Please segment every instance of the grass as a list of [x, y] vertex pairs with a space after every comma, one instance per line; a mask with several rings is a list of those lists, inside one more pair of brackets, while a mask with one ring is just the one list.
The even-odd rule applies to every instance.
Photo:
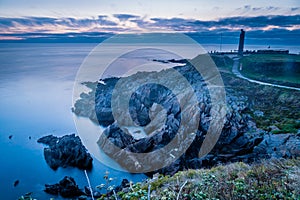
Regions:
[[300, 84], [300, 74], [296, 74], [292, 75], [288, 75], [282, 76], [284, 75], [273, 76], [269, 76], [271, 79], [282, 82], [289, 82], [291, 83]]
[[300, 62], [300, 55], [290, 54], [251, 54], [253, 55], [243, 57], [242, 61], [244, 65], [247, 65], [251, 63], [263, 63], [280, 62], [285, 62], [289, 61], [296, 62]]
[[[276, 126], [279, 130], [273, 132], [276, 133], [297, 133], [299, 128], [300, 116], [300, 92], [298, 91], [279, 88], [261, 85], [249, 82], [245, 80], [237, 78], [232, 74], [228, 73], [221, 73], [222, 77], [225, 87], [227, 93], [232, 94], [236, 96], [244, 96], [247, 107], [243, 112], [245, 114], [249, 114], [255, 122], [258, 128], [269, 131], [271, 126]], [[254, 111], [262, 111], [264, 116], [256, 116]]]
[[[268, 199], [288, 199], [295, 200], [300, 198], [300, 159], [292, 159], [290, 160], [270, 160], [251, 165], [246, 164], [239, 162], [215, 167], [211, 169], [188, 170], [176, 173], [173, 177], [159, 175], [159, 176], [140, 183], [132, 184], [129, 190], [125, 189], [117, 194], [120, 199], [136, 200], [141, 199], [147, 199], [149, 184], [150, 186], [150, 196], [152, 200], [160, 199], [164, 200], [171, 199], [197, 200], [206, 199], [233, 199], [259, 199], [263, 200]], [[104, 197], [99, 199], [115, 199], [112, 195], [111, 197]]]
[[[244, 67], [242, 72], [241, 70], [241, 74], [242, 74], [246, 77], [251, 79], [258, 80], [265, 82], [268, 82], [276, 84], [277, 83], [284, 85], [287, 83], [300, 84], [300, 74], [297, 73], [291, 74], [282, 75], [278, 74], [268, 74], [268, 75], [260, 73], [257, 73], [246, 69]], [[277, 82], [274, 82], [275, 81]]]
[[[250, 115], [256, 123], [257, 127], [277, 134], [280, 133], [297, 133], [299, 129], [300, 111], [300, 92], [296, 91], [260, 85], [243, 80], [236, 77], [231, 73], [231, 67], [225, 64], [231, 62], [224, 62], [221, 56], [217, 56], [213, 59], [220, 70], [226, 91], [235, 95], [247, 97], [246, 104], [248, 105], [246, 110], [242, 112]], [[265, 66], [269, 63], [291, 61], [300, 62], [300, 55], [261, 54], [254, 54], [243, 58], [242, 57], [243, 69], [242, 73], [247, 77], [260, 80], [266, 80], [266, 74], [256, 72], [249, 70], [247, 72], [247, 65], [261, 63]], [[300, 83], [300, 75], [294, 74], [276, 75], [272, 74], [268, 80], [272, 82], [272, 80], [281, 82], [285, 81], [289, 81], [292, 85]], [[265, 114], [262, 116], [258, 116], [254, 115], [254, 111], [261, 111]], [[275, 127], [277, 130], [273, 130], [269, 127]], [[230, 73], [225, 69], [229, 69]], [[276, 82], [277, 84], [281, 83]]]
[[[262, 129], [266, 131], [269, 131], [275, 134], [284, 133], [297, 133], [300, 128], [300, 124], [299, 117], [300, 113], [299, 112], [299, 108], [294, 110], [294, 112], [290, 112], [290, 110], [282, 110], [280, 113], [278, 106], [274, 105], [274, 110], [266, 108], [264, 109], [260, 108], [258, 109], [263, 110], [264, 114], [264, 116], [255, 116], [252, 112], [248, 110], [246, 113], [250, 114], [256, 123], [257, 127]], [[278, 129], [272, 131], [271, 126], [272, 126]], [[290, 108], [291, 110], [294, 108]]]
[[218, 68], [224, 70], [231, 71], [232, 66], [233, 64], [233, 60], [227, 56], [221, 55], [211, 55], [211, 57], [214, 62]]
[[241, 73], [245, 76], [256, 80], [260, 80], [266, 82], [274, 83], [278, 83], [283, 85], [294, 84], [300, 84], [300, 55], [280, 54], [255, 54], [246, 56], [241, 59], [243, 66]]
[[277, 126], [279, 130], [275, 130], [271, 132], [275, 134], [284, 133], [296, 133], [300, 127], [300, 122], [298, 121], [291, 120], [287, 120], [283, 123], [279, 123], [275, 124], [276, 128]]

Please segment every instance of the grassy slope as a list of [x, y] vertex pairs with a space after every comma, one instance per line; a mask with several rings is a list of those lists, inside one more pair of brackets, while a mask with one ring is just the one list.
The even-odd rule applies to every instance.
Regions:
[[249, 56], [245, 56], [242, 60], [243, 65], [243, 69], [241, 72], [244, 76], [257, 80], [266, 80], [267, 78], [267, 82], [277, 81], [282, 82], [283, 85], [287, 83], [298, 84], [300, 84], [300, 74], [298, 73], [284, 74], [272, 72], [267, 73], [259, 73], [254, 70], [253, 69], [257, 63], [263, 65], [261, 66], [266, 66], [270, 65], [274, 63], [278, 63], [278, 65], [281, 65], [288, 62], [296, 63], [300, 63], [300, 55], [295, 55], [275, 54], [254, 54]]
[[295, 62], [300, 62], [300, 55], [292, 54], [253, 54], [249, 56], [247, 56], [243, 58], [245, 62], [266, 62], [264, 63], [273, 62], [282, 62], [291, 61], [291, 60]]
[[[258, 127], [263, 129], [269, 131], [271, 126], [276, 126], [279, 130], [272, 130], [273, 133], [296, 133], [300, 127], [300, 92], [298, 91], [277, 88], [268, 86], [264, 86], [248, 82], [249, 81], [238, 79], [233, 75], [229, 73], [222, 73], [222, 77], [226, 88], [231, 89], [240, 93], [240, 95], [247, 96], [248, 99], [249, 109], [245, 110], [245, 111], [252, 116]], [[261, 111], [264, 113], [263, 116], [259, 116], [255, 115], [255, 111]]]
[[[252, 116], [258, 127], [267, 131], [272, 131], [274, 133], [297, 133], [298, 129], [300, 129], [300, 92], [292, 90], [276, 88], [268, 86], [264, 86], [248, 82], [248, 81], [237, 78], [231, 73], [232, 64], [229, 60], [229, 58], [224, 59], [222, 56], [213, 56], [214, 61], [220, 70], [226, 89], [237, 91], [240, 95], [247, 96], [250, 109], [245, 111]], [[282, 61], [288, 57], [285, 55], [253, 55], [253, 60], [248, 57], [247, 62], [272, 62], [275, 60]], [[300, 56], [289, 55], [290, 58], [300, 62]], [[258, 110], [263, 111], [264, 115], [262, 116], [257, 116], [253, 113]], [[277, 128], [271, 130], [272, 126]]]
[[[129, 189], [127, 188], [117, 194], [122, 199], [138, 200], [139, 199], [147, 199], [149, 185], [151, 185], [150, 190], [151, 199], [178, 199], [206, 199], [300, 199], [300, 160], [294, 160], [278, 160], [264, 161], [258, 164], [249, 165], [242, 163], [234, 163], [223, 166], [218, 166], [211, 169], [190, 170], [179, 172], [172, 177], [164, 176], [160, 175], [152, 179], [140, 183], [132, 184]], [[107, 198], [103, 197], [99, 199], [114, 199], [114, 197]]]
[[[300, 199], [300, 159], [294, 160], [274, 160], [264, 161], [258, 164], [249, 165], [242, 163], [234, 163], [222, 166], [218, 166], [211, 169], [190, 170], [179, 172], [172, 177], [159, 175], [156, 177], [140, 183], [132, 184], [130, 188], [117, 194], [122, 199], [128, 199], [132, 200], [143, 199], [147, 199], [149, 184], [151, 185], [151, 199], [177, 199], [179, 194], [179, 199], [279, 199]], [[230, 88], [241, 93], [241, 95], [246, 95], [253, 104], [253, 109], [262, 110], [266, 114], [262, 117], [257, 117], [253, 116], [253, 111], [249, 112], [255, 119], [260, 127], [267, 129], [267, 127], [276, 124], [279, 128], [279, 132], [296, 132], [295, 125], [298, 129], [299, 122], [295, 122], [300, 116], [298, 104], [295, 106], [295, 101], [299, 103], [295, 98], [299, 96], [292, 91], [274, 88], [250, 83], [244, 80], [237, 79], [231, 72], [232, 60], [219, 56], [213, 56], [213, 59], [220, 70], [226, 88]]]

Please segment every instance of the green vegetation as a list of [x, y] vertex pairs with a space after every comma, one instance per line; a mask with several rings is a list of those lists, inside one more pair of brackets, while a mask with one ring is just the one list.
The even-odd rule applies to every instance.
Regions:
[[264, 63], [281, 62], [288, 62], [286, 61], [300, 62], [300, 55], [292, 54], [251, 54], [253, 55], [243, 57], [243, 59], [242, 60], [244, 65], [245, 65], [253, 63]]
[[241, 61], [243, 68], [240, 72], [247, 77], [257, 80], [273, 83], [278, 83], [284, 85], [291, 86], [295, 85], [296, 86], [300, 84], [300, 55], [280, 54], [255, 54], [243, 57]]
[[[141, 199], [147, 199], [149, 184], [150, 186], [149, 194], [152, 200], [161, 199], [169, 200], [174, 199], [198, 200], [205, 199], [259, 199], [263, 200], [268, 199], [300, 199], [300, 159], [294, 159], [292, 160], [269, 160], [258, 164], [248, 165], [240, 162], [230, 164], [223, 166], [218, 166], [211, 169], [207, 169], [191, 170], [179, 172], [173, 176], [159, 176], [140, 183], [131, 184], [130, 188], [126, 188], [117, 194], [120, 199], [136, 200]], [[106, 195], [99, 199], [115, 199], [114, 196], [107, 197]]]
[[[252, 83], [246, 80], [240, 79], [235, 76], [231, 73], [226, 73], [225, 71], [221, 71], [222, 78], [225, 86], [226, 92], [235, 94], [237, 96], [245, 96], [246, 98], [245, 102], [247, 105], [247, 109], [243, 112], [250, 115], [256, 123], [257, 127], [262, 129], [266, 131], [270, 131], [277, 134], [280, 133], [297, 133], [299, 129], [300, 115], [300, 92], [295, 90], [285, 89], [262, 85]], [[288, 56], [297, 58], [296, 62], [300, 59], [299, 55], [267, 55], [252, 55], [248, 57], [243, 58], [243, 60], [247, 59], [249, 61], [252, 56], [254, 61], [265, 59], [268, 63], [271, 59], [275, 59], [277, 57], [278, 60], [283, 59], [283, 57]], [[255, 115], [255, 111], [260, 111], [264, 114], [260, 115]], [[299, 79], [300, 75], [296, 78]]]
[[231, 71], [232, 66], [233, 64], [233, 60], [227, 56], [221, 55], [211, 55], [211, 57], [218, 68], [223, 70], [230, 71]]
[[[275, 134], [286, 133], [297, 133], [300, 128], [300, 124], [299, 117], [300, 113], [293, 113], [296, 115], [292, 116], [289, 114], [289, 110], [283, 110], [282, 113], [277, 114], [276, 112], [277, 108], [275, 108], [275, 111], [271, 109], [265, 109], [259, 108], [264, 111], [264, 115], [262, 116], [257, 116], [253, 114], [254, 113], [248, 110], [248, 112], [252, 117], [256, 123], [257, 127], [263, 129], [263, 130], [271, 132]], [[297, 112], [297, 110], [294, 111]]]

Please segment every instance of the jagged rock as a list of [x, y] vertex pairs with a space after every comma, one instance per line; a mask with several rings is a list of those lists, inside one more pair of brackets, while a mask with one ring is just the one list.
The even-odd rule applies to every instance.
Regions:
[[45, 186], [45, 190], [43, 190], [47, 193], [55, 195], [60, 195], [65, 198], [79, 197], [80, 196], [86, 194], [78, 188], [78, 186], [75, 181], [72, 177], [65, 176], [59, 183], [51, 185], [47, 184]]
[[273, 157], [278, 158], [291, 158], [295, 157], [300, 156], [300, 136], [289, 134], [275, 134], [273, 135], [265, 135], [263, 140], [260, 144], [255, 147], [253, 153], [262, 158], [269, 158]]
[[59, 167], [63, 167], [64, 168], [69, 166], [76, 167], [80, 169], [92, 169], [92, 160], [93, 160], [91, 156], [81, 142], [80, 138], [74, 134], [70, 134], [72, 135], [67, 135], [62, 137], [58, 137], [51, 135], [46, 136], [39, 139], [38, 138], [38, 142], [45, 144], [49, 146], [48, 148], [44, 148], [44, 156], [47, 163], [51, 168], [55, 170]]
[[[87, 97], [78, 100], [75, 105], [74, 111], [78, 116], [90, 117], [92, 112], [96, 111], [96, 116], [93, 120], [106, 127], [105, 130], [97, 142], [104, 152], [114, 159], [122, 166], [131, 171], [140, 167], [140, 162], [134, 157], [128, 157], [128, 152], [141, 153], [145, 153], [157, 150], [167, 145], [176, 135], [180, 125], [185, 129], [192, 130], [190, 126], [196, 120], [197, 116], [193, 106], [190, 102], [192, 97], [192, 93], [186, 90], [186, 86], [178, 84], [176, 76], [170, 78], [168, 69], [158, 72], [140, 72], [126, 78], [128, 81], [123, 84], [118, 85], [119, 100], [123, 100], [122, 95], [127, 96], [132, 86], [132, 82], [139, 81], [142, 86], [135, 91], [131, 96], [129, 103], [129, 110], [130, 116], [136, 124], [143, 127], [147, 136], [146, 138], [134, 138], [125, 131], [121, 130], [120, 125], [130, 125], [130, 120], [126, 117], [117, 120], [113, 119], [111, 104], [112, 92], [119, 80], [124, 80], [117, 78], [108, 78], [101, 81], [104, 83], [97, 83], [96, 89], [88, 94]], [[249, 115], [244, 111], [250, 107], [248, 97], [230, 88], [226, 88], [226, 92], [227, 111], [225, 123], [221, 134], [218, 141], [211, 152], [202, 158], [198, 158], [198, 154], [201, 146], [206, 136], [211, 120], [212, 102], [205, 82], [201, 76], [189, 63], [184, 66], [176, 67], [174, 69], [184, 76], [191, 86], [196, 96], [198, 102], [197, 107], [200, 117], [198, 130], [189, 134], [195, 134], [194, 139], [186, 152], [170, 165], [162, 169], [146, 174], [150, 175], [157, 172], [165, 174], [173, 174], [179, 170], [194, 168], [209, 167], [221, 163], [237, 161], [252, 162], [262, 158], [271, 157], [289, 157], [300, 156], [299, 147], [299, 137], [286, 134], [285, 137], [278, 135], [274, 135], [269, 138], [265, 131], [259, 130]], [[149, 77], [157, 77], [155, 76], [165, 77], [160, 84], [141, 84]], [[152, 162], [164, 162], [166, 158], [158, 157], [146, 157]], [[91, 98], [91, 94], [95, 96], [95, 107], [89, 107], [86, 101]], [[158, 85], [170, 85], [174, 86], [174, 90], [172, 91]], [[117, 116], [126, 116], [124, 111], [120, 110], [116, 110]], [[231, 85], [239, 85], [239, 80], [231, 80]], [[108, 145], [109, 141], [120, 149], [115, 149]], [[258, 111], [256, 115], [263, 116], [264, 112]], [[279, 152], [275, 152], [274, 147], [280, 148]], [[178, 140], [178, 144], [179, 151], [182, 146]], [[285, 139], [287, 136], [286, 142], [282, 143], [281, 139]], [[181, 105], [187, 105], [182, 111]], [[177, 90], [176, 97], [172, 92]], [[163, 110], [166, 116], [164, 118], [162, 114]], [[172, 152], [165, 152], [168, 155]], [[264, 91], [261, 91], [263, 96]], [[271, 103], [267, 101], [264, 103]]]

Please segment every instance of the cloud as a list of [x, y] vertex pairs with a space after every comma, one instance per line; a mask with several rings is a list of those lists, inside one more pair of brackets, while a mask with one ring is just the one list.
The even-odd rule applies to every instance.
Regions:
[[189, 30], [190, 31], [199, 31], [221, 29], [226, 29], [229, 31], [232, 29], [240, 28], [244, 28], [250, 30], [254, 30], [259, 29], [263, 30], [264, 28], [272, 26], [274, 27], [285, 28], [296, 26], [300, 24], [300, 15], [293, 16], [269, 16], [247, 17], [237, 17], [225, 18], [213, 21], [209, 21], [193, 20], [178, 18], [165, 19], [157, 18], [150, 18], [154, 22], [151, 26], [162, 27], [170, 27], [174, 30], [178, 31], [180, 30], [185, 31]]
[[252, 28], [259, 28], [269, 26], [271, 25], [276, 26], [283, 27], [287, 27], [295, 25], [298, 25], [300, 21], [300, 15], [296, 15], [298, 16], [268, 16], [248, 17], [235, 17], [222, 19], [215, 23], [219, 25], [219, 26], [223, 25], [236, 26], [242, 26]]
[[279, 10], [280, 8], [279, 7], [269, 6], [265, 8], [267, 9], [266, 10], [270, 11]]
[[[212, 20], [208, 21], [182, 18], [151, 18], [128, 14], [116, 14], [111, 16], [105, 15], [100, 15], [96, 17], [79, 19], [75, 18], [61, 18], [39, 17], [7, 18], [0, 17], [0, 40], [8, 40], [14, 38], [26, 40], [36, 38], [50, 38], [52, 37], [61, 39], [64, 38], [89, 38], [106, 37], [112, 34], [119, 33], [128, 33], [133, 32], [137, 33], [154, 32], [179, 32], [192, 34], [192, 33], [205, 35], [216, 35], [222, 33], [228, 37], [233, 33], [238, 35], [239, 30], [242, 28], [246, 30], [250, 37], [254, 33], [260, 36], [267, 35], [268, 32], [270, 37], [275, 37], [280, 33], [280, 38], [284, 35], [293, 34], [300, 30], [300, 15], [293, 15], [289, 16], [277, 15], [246, 17], [241, 16], [237, 17], [222, 18], [217, 20]], [[243, 9], [259, 10], [262, 8], [252, 8], [244, 5]], [[271, 7], [267, 9], [277, 9]], [[295, 40], [300, 41], [297, 38]]]
[[121, 21], [126, 21], [126, 20], [139, 18], [140, 17], [136, 15], [126, 14], [114, 14], [113, 16], [117, 18]]
[[260, 7], [253, 7], [252, 10], [255, 11], [259, 11], [263, 9]]
[[246, 6], [239, 7], [234, 10], [236, 11], [238, 15], [242, 15], [247, 14], [247, 15], [252, 14], [266, 14], [271, 12], [272, 11], [276, 11], [280, 10], [285, 11], [287, 12], [286, 8], [282, 8], [273, 6], [261, 7], [253, 7], [249, 5], [244, 5]]
[[292, 12], [300, 10], [300, 7], [294, 7], [290, 9]]

